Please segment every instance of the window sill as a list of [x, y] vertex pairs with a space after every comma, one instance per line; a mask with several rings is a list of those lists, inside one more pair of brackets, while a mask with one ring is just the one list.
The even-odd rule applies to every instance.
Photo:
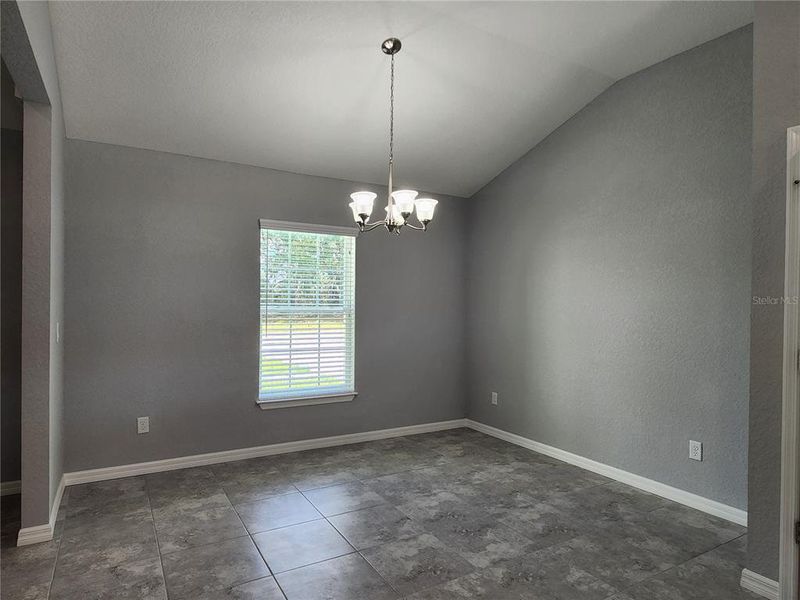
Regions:
[[262, 410], [268, 410], [293, 407], [317, 405], [335, 403], [350, 402], [357, 396], [357, 392], [351, 392], [351, 393], [293, 398], [282, 400], [257, 400], [256, 403]]

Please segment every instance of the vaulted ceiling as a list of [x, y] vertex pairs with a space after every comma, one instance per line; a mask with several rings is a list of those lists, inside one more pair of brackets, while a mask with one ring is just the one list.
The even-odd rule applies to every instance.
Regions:
[[104, 2], [51, 2], [50, 7], [67, 137], [204, 157], [328, 177], [384, 184], [386, 179], [389, 59], [378, 48], [385, 37], [396, 36], [404, 42], [396, 65], [396, 178], [399, 185], [469, 197], [614, 82], [641, 69], [751, 22], [752, 3], [748, 2]]

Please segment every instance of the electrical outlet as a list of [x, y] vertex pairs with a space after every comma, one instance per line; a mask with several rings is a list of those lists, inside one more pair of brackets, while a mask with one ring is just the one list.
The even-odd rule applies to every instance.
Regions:
[[699, 461], [703, 461], [703, 454], [702, 443], [696, 441], [690, 440], [689, 445], [689, 458], [693, 460]]
[[138, 417], [137, 420], [137, 433], [142, 434], [149, 433], [149, 417]]
[[494, 405], [498, 405], [498, 393], [496, 392], [492, 392], [491, 395], [491, 404]]

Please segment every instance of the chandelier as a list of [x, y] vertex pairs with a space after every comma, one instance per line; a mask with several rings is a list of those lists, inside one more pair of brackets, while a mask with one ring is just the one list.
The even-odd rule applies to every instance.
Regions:
[[[394, 128], [394, 74], [395, 54], [401, 50], [401, 41], [396, 38], [389, 38], [382, 43], [381, 48], [383, 52], [391, 57], [390, 75], [388, 185], [386, 216], [383, 220], [371, 223], [369, 221], [377, 194], [369, 191], [359, 191], [350, 195], [352, 201], [349, 205], [352, 211], [354, 219], [361, 232], [370, 231], [383, 225], [388, 232], [398, 235], [403, 227], [424, 231], [433, 218], [437, 200], [430, 198], [417, 198], [418, 191], [405, 189], [393, 191], [393, 150]], [[415, 209], [417, 219], [420, 225], [414, 225], [408, 221]]]

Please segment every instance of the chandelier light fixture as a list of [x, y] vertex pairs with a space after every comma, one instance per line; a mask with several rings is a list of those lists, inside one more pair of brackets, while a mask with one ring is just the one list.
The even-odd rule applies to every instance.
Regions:
[[[433, 218], [437, 200], [430, 198], [417, 198], [418, 191], [406, 189], [393, 191], [393, 149], [394, 127], [394, 74], [395, 54], [401, 50], [401, 41], [396, 38], [389, 38], [382, 43], [381, 48], [383, 53], [391, 57], [390, 77], [388, 185], [386, 216], [383, 220], [370, 223], [369, 220], [377, 194], [369, 191], [359, 191], [350, 195], [352, 201], [349, 205], [360, 231], [370, 231], [383, 225], [388, 232], [398, 235], [403, 227], [424, 231]], [[416, 219], [421, 225], [414, 225], [408, 221], [416, 208]]]

